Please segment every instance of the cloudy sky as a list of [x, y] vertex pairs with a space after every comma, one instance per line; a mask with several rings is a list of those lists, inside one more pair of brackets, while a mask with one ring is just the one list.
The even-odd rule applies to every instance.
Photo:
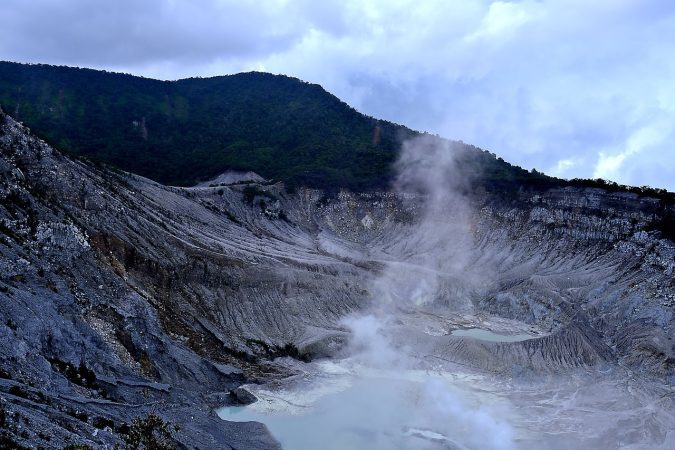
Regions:
[[70, 65], [120, 71], [163, 79], [216, 75], [256, 70], [287, 74], [318, 83], [364, 113], [477, 145], [528, 169], [533, 167], [557, 176], [605, 178], [628, 184], [664, 187], [675, 192], [675, 1], [669, 0], [413, 0], [102, 0], [2, 0], [0, 11], [0, 59]]

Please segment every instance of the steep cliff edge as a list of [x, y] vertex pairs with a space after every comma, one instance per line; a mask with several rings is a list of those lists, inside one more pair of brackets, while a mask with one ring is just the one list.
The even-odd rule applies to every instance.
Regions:
[[[2, 433], [3, 445], [54, 448], [76, 443], [109, 449], [127, 433], [133, 421], [157, 410], [166, 421], [180, 426], [176, 443], [207, 448], [273, 448], [277, 445], [261, 424], [232, 424], [221, 421], [211, 412], [205, 395], [213, 394], [219, 403], [228, 401], [228, 392], [249, 378], [238, 368], [200, 355], [163, 323], [162, 306], [138, 281], [125, 273], [132, 259], [118, 261], [112, 250], [143, 248], [136, 239], [143, 235], [145, 222], [153, 219], [126, 208], [144, 201], [126, 200], [144, 196], [125, 183], [116, 180], [117, 175], [68, 160], [37, 139], [30, 136], [27, 130], [3, 114], [0, 118], [1, 224], [0, 295], [2, 322], [0, 354], [3, 425]], [[162, 273], [147, 257], [147, 272], [157, 281]]]

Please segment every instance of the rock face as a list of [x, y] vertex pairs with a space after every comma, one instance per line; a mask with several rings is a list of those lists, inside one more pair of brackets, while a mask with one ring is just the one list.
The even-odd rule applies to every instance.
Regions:
[[208, 187], [225, 186], [234, 184], [251, 183], [264, 183], [266, 180], [254, 172], [250, 171], [246, 172], [232, 171], [227, 171], [214, 178], [197, 184], [198, 187]]
[[[202, 269], [192, 265], [182, 274], [172, 274], [158, 262], [166, 257], [151, 247], [142, 247], [142, 238], [165, 240], [166, 249], [173, 247], [168, 230], [153, 238], [151, 229], [163, 230], [159, 217], [132, 209], [145, 203], [145, 194], [81, 163], [69, 161], [38, 140], [27, 135], [24, 128], [3, 116], [0, 137], [2, 180], [0, 186], [2, 200], [0, 282], [2, 333], [0, 386], [7, 439], [26, 445], [59, 448], [74, 442], [100, 448], [111, 447], [120, 441], [121, 432], [136, 418], [158, 410], [165, 420], [181, 426], [176, 442], [203, 448], [274, 448], [278, 446], [261, 424], [231, 424], [220, 421], [202, 399], [205, 394], [235, 388], [250, 377], [226, 363], [231, 354], [210, 358], [209, 318], [199, 325], [191, 316], [161, 306], [172, 283], [179, 283], [181, 277], [203, 279]], [[187, 241], [176, 246], [177, 261], [188, 256], [193, 246]]]
[[[361, 194], [344, 193], [326, 202], [321, 192], [303, 189], [289, 195], [281, 185], [235, 185], [177, 188], [66, 158], [29, 133], [27, 129], [0, 112], [0, 390], [5, 420], [2, 438], [25, 446], [59, 448], [73, 442], [106, 449], [121, 441], [126, 426], [153, 411], [182, 430], [174, 434], [177, 444], [192, 448], [278, 448], [277, 444], [261, 424], [223, 422], [212, 413], [214, 404], [229, 399], [241, 384], [283, 375], [272, 360], [280, 355], [304, 360], [338, 354], [347, 334], [339, 321], [347, 315], [379, 304], [377, 282], [393, 266], [412, 273], [429, 247], [417, 231], [421, 199], [414, 195], [388, 192]], [[675, 245], [665, 237], [662, 218], [673, 215], [673, 205], [660, 200], [594, 189], [565, 188], [543, 192], [526, 191], [500, 196], [480, 194], [470, 199], [470, 251], [464, 252], [463, 269], [481, 282], [472, 284], [449, 273], [437, 274], [431, 300], [401, 311], [403, 334], [431, 353], [498, 374], [518, 370], [559, 373], [581, 367], [591, 370], [619, 364], [644, 377], [666, 385], [675, 383], [674, 319], [675, 301]], [[423, 312], [456, 317], [439, 326], [462, 325], [457, 317], [508, 318], [534, 328], [541, 337], [523, 342], [489, 343], [454, 337], [446, 333], [415, 333], [415, 316]], [[452, 220], [454, 211], [440, 211], [438, 220]]]

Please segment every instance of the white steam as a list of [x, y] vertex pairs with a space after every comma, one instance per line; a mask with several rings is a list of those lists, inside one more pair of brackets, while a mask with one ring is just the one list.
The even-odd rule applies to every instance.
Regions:
[[[427, 136], [406, 142], [397, 166], [399, 171], [394, 189], [404, 198], [413, 192], [415, 203], [422, 197], [423, 205], [404, 240], [390, 250], [391, 259], [372, 287], [376, 297], [374, 309], [365, 316], [349, 318], [342, 323], [351, 331], [349, 350], [354, 361], [368, 368], [376, 369], [382, 378], [401, 377], [404, 372], [417, 369], [415, 357], [394, 344], [395, 325], [401, 312], [419, 309], [450, 308], [464, 310], [471, 308], [469, 297], [471, 292], [479, 288], [486, 275], [471, 268], [474, 255], [473, 213], [462, 191], [465, 181], [457, 166], [458, 151], [451, 143]], [[428, 374], [416, 380], [415, 388], [392, 390], [383, 406], [369, 405], [372, 415], [392, 418], [389, 424], [378, 423], [380, 428], [388, 426], [393, 430], [404, 428], [407, 436], [416, 436], [428, 444], [429, 448], [475, 448], [505, 450], [515, 449], [513, 431], [509, 425], [497, 419], [497, 413], [478, 404], [474, 404], [445, 378]], [[371, 391], [373, 403], [382, 403], [381, 389]]]
[[392, 313], [392, 308], [416, 307], [433, 304], [451, 306], [455, 309], [470, 308], [467, 295], [478, 286], [485, 275], [470, 269], [473, 256], [473, 213], [465, 196], [462, 192], [466, 182], [465, 175], [458, 170], [457, 159], [461, 151], [451, 143], [431, 136], [425, 136], [405, 142], [397, 166], [399, 174], [393, 188], [401, 198], [413, 202], [418, 209], [416, 221], [407, 234], [392, 250], [392, 260], [373, 287], [378, 301], [384, 304], [382, 313], [386, 316]]

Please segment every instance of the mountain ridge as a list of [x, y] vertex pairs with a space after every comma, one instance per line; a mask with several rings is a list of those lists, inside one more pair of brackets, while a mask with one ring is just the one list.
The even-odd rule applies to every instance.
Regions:
[[[387, 188], [393, 179], [393, 165], [403, 141], [423, 133], [363, 114], [321, 87], [290, 76], [251, 72], [203, 78], [194, 77], [177, 80], [158, 80], [129, 74], [74, 67], [0, 61], [0, 106], [15, 119], [26, 123], [36, 135], [67, 154], [110, 165], [145, 176], [161, 183], [186, 186], [205, 181], [227, 170], [257, 172], [266, 178], [284, 182], [290, 190], [300, 186], [316, 187], [331, 193], [344, 189], [359, 191]], [[534, 170], [528, 171], [505, 161], [493, 153], [459, 141], [448, 141], [463, 154], [458, 162], [459, 169], [471, 179], [473, 188], [505, 193], [525, 188], [539, 190], [562, 186], [595, 187], [617, 192], [626, 191], [674, 201], [675, 195], [659, 188], [626, 186], [599, 179], [558, 179]], [[219, 91], [228, 91], [212, 101], [208, 98]], [[228, 99], [232, 100], [227, 116]]]
[[[359, 191], [384, 188], [392, 181], [392, 168], [402, 142], [421, 133], [400, 125], [362, 114], [318, 85], [287, 76], [253, 72], [206, 78], [189, 78], [173, 81], [164, 81], [124, 74], [68, 67], [0, 62], [0, 104], [8, 114], [25, 123], [38, 135], [62, 151], [107, 163], [166, 184], [191, 185], [227, 170], [252, 170], [267, 178], [283, 181], [292, 188], [301, 185], [329, 190], [344, 188]], [[556, 184], [553, 178], [509, 164], [491, 153], [460, 142], [452, 142], [466, 154], [463, 163], [466, 172], [482, 174], [478, 184], [489, 187], [504, 184]]]

